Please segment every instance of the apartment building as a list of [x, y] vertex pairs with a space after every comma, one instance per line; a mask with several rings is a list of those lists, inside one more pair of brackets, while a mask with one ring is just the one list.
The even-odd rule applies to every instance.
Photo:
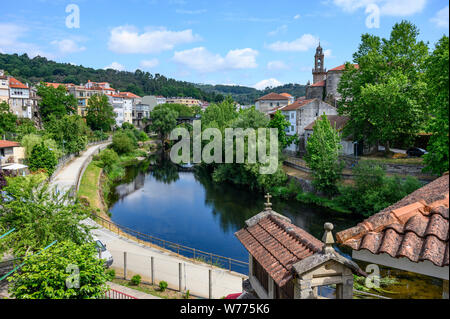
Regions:
[[195, 106], [201, 106], [202, 104], [202, 102], [200, 100], [189, 97], [170, 97], [172, 98], [167, 98], [166, 101], [167, 104], [182, 104], [190, 107]]
[[9, 103], [11, 112], [18, 116], [20, 118], [24, 118], [33, 119], [33, 104], [30, 98], [30, 90], [29, 86], [22, 83], [13, 77], [9, 77]]
[[9, 81], [7, 76], [5, 75], [3, 70], [0, 70], [0, 103], [4, 102], [8, 103], [9, 101]]

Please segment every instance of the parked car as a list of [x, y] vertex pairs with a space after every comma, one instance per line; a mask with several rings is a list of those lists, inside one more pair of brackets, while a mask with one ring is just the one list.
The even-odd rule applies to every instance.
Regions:
[[411, 157], [423, 157], [421, 156], [425, 155], [429, 153], [425, 150], [420, 148], [414, 147], [407, 149], [407, 155]]
[[99, 254], [98, 253], [98, 258], [99, 258], [105, 261], [105, 264], [107, 268], [111, 267], [113, 263], [113, 258], [111, 253], [106, 249], [106, 245], [102, 243], [99, 239], [94, 236], [93, 238], [96, 244], [96, 247]]

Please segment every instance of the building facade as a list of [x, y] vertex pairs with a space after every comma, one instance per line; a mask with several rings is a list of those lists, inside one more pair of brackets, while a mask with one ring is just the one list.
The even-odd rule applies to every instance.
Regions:
[[9, 101], [9, 81], [7, 76], [5, 75], [3, 70], [0, 70], [0, 103], [4, 102], [8, 103]]
[[287, 96], [276, 93], [270, 93], [256, 100], [255, 104], [255, 108], [260, 111], [266, 114], [267, 114], [274, 109], [277, 108], [283, 107], [289, 105], [291, 99]]
[[20, 118], [24, 118], [31, 119], [33, 118], [33, 104], [30, 98], [30, 90], [29, 86], [22, 83], [13, 77], [9, 77], [9, 103], [11, 112]]

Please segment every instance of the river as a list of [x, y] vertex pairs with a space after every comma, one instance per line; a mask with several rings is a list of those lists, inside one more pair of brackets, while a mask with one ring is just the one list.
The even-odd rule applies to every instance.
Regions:
[[[118, 224], [152, 236], [207, 252], [247, 262], [249, 254], [235, 236], [234, 233], [245, 226], [245, 221], [264, 209], [264, 195], [235, 185], [214, 183], [204, 169], [193, 172], [180, 172], [177, 167], [169, 162], [155, 163], [149, 167], [145, 164], [138, 167], [132, 167], [127, 170], [127, 175], [115, 188], [108, 200], [110, 204], [111, 220]], [[323, 227], [325, 222], [332, 222], [337, 232], [356, 225], [363, 218], [345, 215], [292, 201], [277, 200], [273, 199], [273, 210], [290, 218], [293, 223], [320, 239], [324, 232]], [[389, 288], [396, 293], [388, 297], [412, 298], [425, 296], [430, 298], [439, 297], [438, 283], [428, 278], [394, 270], [382, 269], [382, 274], [389, 274], [398, 277], [398, 283]], [[246, 269], [241, 269], [236, 271], [246, 273]], [[342, 253], [351, 253], [344, 249]]]

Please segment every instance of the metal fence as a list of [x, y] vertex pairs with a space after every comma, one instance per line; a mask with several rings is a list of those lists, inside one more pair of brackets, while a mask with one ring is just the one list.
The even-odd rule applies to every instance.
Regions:
[[121, 299], [132, 300], [139, 299], [133, 296], [129, 295], [128, 295], [119, 291], [112, 289], [111, 289], [105, 293], [105, 295], [103, 299]]
[[118, 225], [97, 215], [93, 214], [93, 219], [105, 228], [113, 232], [143, 244], [151, 244], [173, 252], [179, 255], [189, 258], [231, 271], [235, 271], [241, 273], [246, 273], [248, 270], [248, 262], [246, 262], [214, 254], [168, 241], [146, 234], [141, 233], [132, 229]]

